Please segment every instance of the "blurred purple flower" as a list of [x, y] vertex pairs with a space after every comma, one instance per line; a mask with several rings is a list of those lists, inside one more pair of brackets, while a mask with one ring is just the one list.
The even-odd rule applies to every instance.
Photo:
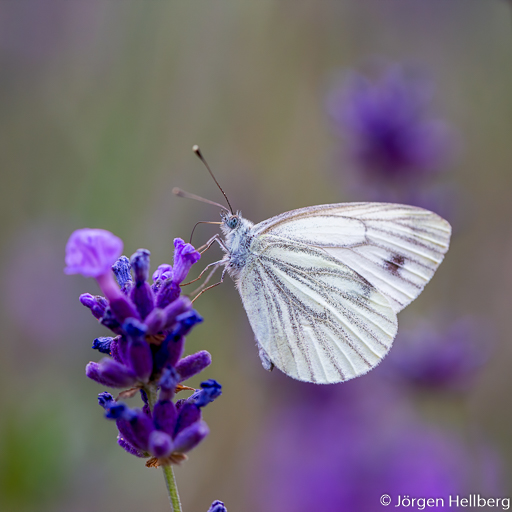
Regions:
[[354, 72], [345, 80], [331, 91], [327, 103], [329, 113], [338, 129], [346, 139], [350, 158], [357, 170], [375, 179], [399, 182], [408, 181], [440, 170], [446, 162], [452, 148], [453, 134], [445, 122], [431, 117], [428, 112], [432, 94], [432, 86], [428, 81], [410, 78], [401, 66], [393, 65], [388, 67], [379, 79], [372, 81], [365, 77]]
[[[474, 470], [482, 461], [476, 461], [457, 436], [421, 422], [397, 390], [374, 374], [361, 379], [327, 388], [316, 388], [307, 384], [293, 383], [287, 384], [287, 399], [272, 411], [262, 432], [261, 444], [256, 447], [256, 465], [255, 472], [258, 476], [257, 492], [252, 495], [258, 506], [254, 509], [270, 512], [308, 512], [315, 510], [326, 512], [352, 511], [369, 512], [381, 509], [380, 498], [384, 493], [390, 495], [395, 506], [398, 495], [438, 497], [474, 492]], [[487, 458], [484, 471], [492, 470], [496, 480], [499, 474], [495, 460]], [[500, 487], [494, 480], [485, 482], [489, 487], [478, 486], [479, 492], [495, 491]]]
[[472, 382], [479, 368], [487, 361], [490, 350], [488, 333], [485, 333], [485, 343], [482, 342], [484, 335], [483, 329], [473, 318], [464, 318], [456, 321], [443, 330], [434, 327], [427, 322], [420, 323], [413, 329], [404, 329], [400, 331], [395, 341], [394, 346], [387, 359], [383, 371], [394, 378], [398, 378], [415, 386], [437, 388], [463, 389]]

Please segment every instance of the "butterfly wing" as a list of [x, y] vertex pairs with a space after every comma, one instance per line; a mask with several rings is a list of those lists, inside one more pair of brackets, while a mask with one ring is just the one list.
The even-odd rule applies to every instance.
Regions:
[[299, 242], [291, 241], [270, 235], [262, 235], [252, 240], [251, 255], [237, 280], [237, 285], [246, 311], [258, 343], [273, 364], [286, 374], [298, 380], [320, 383], [332, 383], [344, 381], [363, 374], [378, 364], [388, 351], [397, 332], [396, 315], [388, 300], [365, 279], [325, 251]]
[[284, 213], [254, 226], [255, 235], [269, 235], [323, 249], [366, 279], [389, 300], [395, 312], [399, 312], [419, 295], [438, 267], [448, 249], [451, 232], [449, 223], [433, 212], [417, 207], [384, 203], [348, 203], [308, 207]]

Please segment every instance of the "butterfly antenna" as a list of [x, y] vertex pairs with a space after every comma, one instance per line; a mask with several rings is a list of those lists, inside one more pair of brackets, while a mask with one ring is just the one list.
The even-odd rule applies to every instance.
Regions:
[[227, 212], [229, 211], [226, 207], [220, 204], [201, 197], [191, 193], [185, 191], [177, 187], [176, 187], [172, 189], [172, 193], [177, 196], [192, 199], [197, 200], [201, 202], [213, 205], [219, 207]]
[[233, 210], [226, 194], [216, 179], [208, 164], [204, 158], [200, 150], [198, 145], [194, 145], [192, 149], [205, 166], [213, 179], [224, 196], [231, 212], [231, 214], [234, 214]]

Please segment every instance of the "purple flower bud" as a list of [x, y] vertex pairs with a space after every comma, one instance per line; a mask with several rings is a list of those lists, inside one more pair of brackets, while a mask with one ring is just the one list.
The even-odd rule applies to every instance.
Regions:
[[74, 274], [79, 273], [86, 277], [93, 277], [97, 278], [103, 275], [111, 272], [111, 268], [122, 253], [123, 245], [122, 240], [108, 231], [101, 229], [90, 229], [87, 228], [74, 231], [71, 235], [66, 246], [66, 264], [65, 273], [70, 274]]
[[159, 383], [160, 389], [160, 400], [170, 400], [174, 397], [175, 391], [177, 385], [180, 381], [180, 376], [177, 372], [174, 367], [167, 367], [163, 369]]
[[127, 357], [129, 364], [129, 366], [140, 382], [147, 383], [153, 369], [153, 363], [151, 350], [148, 343], [143, 340], [138, 339], [134, 340], [130, 340], [128, 347], [128, 352]]
[[139, 410], [135, 410], [136, 415], [134, 419], [130, 420], [129, 424], [130, 424], [133, 434], [134, 439], [136, 439], [136, 443], [134, 446], [146, 451], [148, 450], [149, 442], [149, 438], [151, 434], [155, 429], [152, 421], [143, 411]]
[[112, 310], [108, 306], [104, 313], [103, 317], [101, 317], [100, 322], [103, 325], [117, 334], [121, 334], [122, 333], [121, 329], [121, 325], [113, 315]]
[[183, 337], [176, 339], [169, 335], [162, 343], [159, 349], [155, 354], [154, 359], [156, 368], [161, 369], [167, 366], [170, 367], [174, 367], [183, 354], [184, 348], [185, 338]]
[[223, 502], [217, 500], [213, 502], [211, 506], [207, 512], [227, 512], [227, 510]]
[[154, 430], [150, 435], [149, 440], [149, 451], [155, 456], [159, 458], [167, 457], [173, 450], [173, 444], [172, 440], [170, 436], [164, 432], [158, 430]]
[[194, 423], [198, 422], [201, 418], [201, 413], [199, 408], [196, 404], [188, 402], [188, 400], [184, 400], [179, 410], [178, 419], [176, 424], [175, 435], [181, 431], [187, 428]]
[[174, 274], [173, 281], [179, 284], [184, 280], [193, 264], [199, 260], [201, 256], [191, 244], [185, 243], [181, 238], [176, 238], [174, 241], [175, 250], [174, 257]]
[[108, 301], [104, 297], [100, 296], [93, 296], [89, 293], [85, 293], [80, 296], [79, 300], [82, 304], [90, 309], [95, 318], [100, 319], [104, 316], [106, 309], [108, 305]]
[[201, 384], [201, 390], [195, 393], [188, 399], [191, 403], [195, 403], [196, 407], [203, 407], [213, 401], [217, 398], [222, 394], [222, 387], [216, 380], [210, 379]]
[[128, 445], [139, 451], [147, 451], [147, 444], [144, 439], [139, 439], [134, 432], [133, 427], [129, 420], [122, 418], [116, 419], [116, 425], [119, 432], [119, 436], [128, 443]]
[[171, 436], [174, 434], [178, 417], [178, 413], [174, 403], [170, 400], [160, 400], [155, 403], [153, 414], [153, 418], [155, 426], [158, 430], [165, 432]]
[[128, 338], [128, 343], [126, 357], [126, 363], [140, 381], [147, 382], [153, 370], [153, 357], [149, 345], [144, 338], [146, 326], [134, 319], [129, 319], [123, 324], [123, 328], [127, 334]]
[[126, 412], [123, 416], [116, 420], [116, 425], [122, 437], [130, 444], [138, 450], [148, 451], [149, 437], [155, 429], [152, 421], [142, 410], [131, 410], [127, 408], [131, 412]]
[[180, 381], [184, 381], [199, 373], [212, 363], [211, 355], [206, 351], [201, 351], [194, 354], [188, 356], [182, 359], [178, 362], [176, 366], [176, 370], [179, 374], [181, 378]]
[[145, 452], [136, 448], [129, 443], [119, 434], [118, 436], [118, 440], [117, 441], [119, 446], [120, 446], [124, 449], [129, 453], [136, 456], [141, 458], [145, 458], [149, 455]]
[[181, 289], [178, 283], [173, 280], [167, 279], [160, 287], [157, 294], [156, 303], [157, 307], [164, 308], [176, 300], [179, 296], [181, 292]]
[[158, 269], [154, 272], [152, 277], [153, 281], [162, 280], [172, 279], [173, 277], [173, 270], [171, 265], [167, 264], [163, 264], [158, 267]]
[[179, 298], [167, 306], [163, 309], [155, 308], [146, 318], [145, 322], [148, 328], [148, 334], [155, 334], [164, 330], [166, 330], [173, 326], [178, 321], [178, 317], [191, 308], [191, 301], [186, 297], [179, 297]]
[[178, 338], [187, 335], [194, 326], [198, 323], [203, 322], [203, 318], [194, 310], [190, 310], [176, 317], [176, 325], [171, 334], [172, 337]]
[[147, 328], [144, 323], [140, 322], [133, 318], [129, 318], [123, 325], [123, 329], [127, 336], [131, 338], [143, 338], [147, 332]]
[[145, 323], [148, 329], [148, 335], [153, 335], [158, 333], [162, 331], [166, 321], [167, 316], [165, 312], [161, 308], [156, 307], [149, 313], [145, 319]]
[[114, 400], [113, 396], [109, 393], [107, 392], [103, 392], [98, 395], [98, 404], [104, 408], [107, 408], [107, 405], [114, 401]]
[[132, 282], [131, 267], [129, 259], [123, 255], [116, 261], [112, 267], [114, 273], [117, 281], [120, 287], [124, 288], [127, 283]]
[[[176, 323], [180, 324], [182, 323], [187, 325], [183, 327], [179, 333], [173, 333], [173, 336], [180, 336], [186, 329], [186, 327], [189, 327], [188, 332], [194, 324], [190, 319], [189, 315], [192, 304], [190, 300], [186, 297], [180, 297], [175, 301], [164, 309], [166, 316], [165, 323], [163, 329], [168, 329]], [[200, 318], [197, 323], [203, 320], [199, 317]]]
[[208, 435], [209, 431], [207, 424], [203, 421], [198, 421], [180, 432], [174, 439], [174, 450], [181, 453], [186, 453], [195, 447]]
[[106, 411], [105, 417], [108, 419], [118, 420], [119, 419], [123, 419], [127, 421], [131, 421], [136, 419], [136, 413], [132, 410], [125, 404], [114, 401], [110, 402], [104, 407]]
[[86, 367], [86, 376], [103, 385], [118, 388], [124, 388], [133, 386], [136, 382], [136, 377], [133, 371], [122, 364], [110, 358], [104, 358], [99, 363], [89, 362]]
[[[110, 345], [110, 354], [113, 359], [120, 363], [124, 363], [124, 361], [121, 352], [121, 347], [123, 343], [120, 336], [119, 336], [115, 338], [114, 337]], [[124, 343], [126, 343], [126, 340], [124, 340]]]
[[121, 324], [128, 318], [140, 319], [139, 313], [132, 302], [128, 298], [121, 294], [115, 298], [109, 300], [109, 304], [113, 315], [117, 321]]
[[136, 283], [140, 283], [145, 282], [148, 278], [149, 274], [150, 260], [150, 252], [145, 249], [138, 249], [132, 256], [130, 261], [133, 269]]
[[136, 285], [132, 287], [130, 295], [132, 301], [135, 305], [139, 314], [142, 319], [145, 319], [148, 315], [154, 308], [155, 297], [150, 285], [144, 281], [134, 284]]
[[93, 349], [97, 350], [101, 353], [110, 354], [110, 348], [111, 344], [114, 339], [115, 338], [109, 337], [99, 337], [94, 340], [92, 346]]

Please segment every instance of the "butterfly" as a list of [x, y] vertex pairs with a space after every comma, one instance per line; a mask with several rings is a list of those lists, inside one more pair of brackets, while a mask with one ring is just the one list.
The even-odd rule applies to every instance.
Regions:
[[396, 204], [363, 202], [319, 205], [292, 210], [256, 224], [242, 217], [240, 213], [223, 207], [221, 227], [224, 239], [216, 235], [208, 243], [217, 241], [226, 254], [223, 259], [210, 265], [225, 266], [220, 283], [227, 272], [235, 282], [255, 337], [263, 367], [269, 371], [276, 367], [290, 377], [302, 381], [324, 384], [343, 382], [364, 374], [376, 366], [388, 352], [397, 333], [397, 314], [419, 295], [442, 261], [449, 247], [451, 227], [448, 222], [433, 212], [417, 207]]

